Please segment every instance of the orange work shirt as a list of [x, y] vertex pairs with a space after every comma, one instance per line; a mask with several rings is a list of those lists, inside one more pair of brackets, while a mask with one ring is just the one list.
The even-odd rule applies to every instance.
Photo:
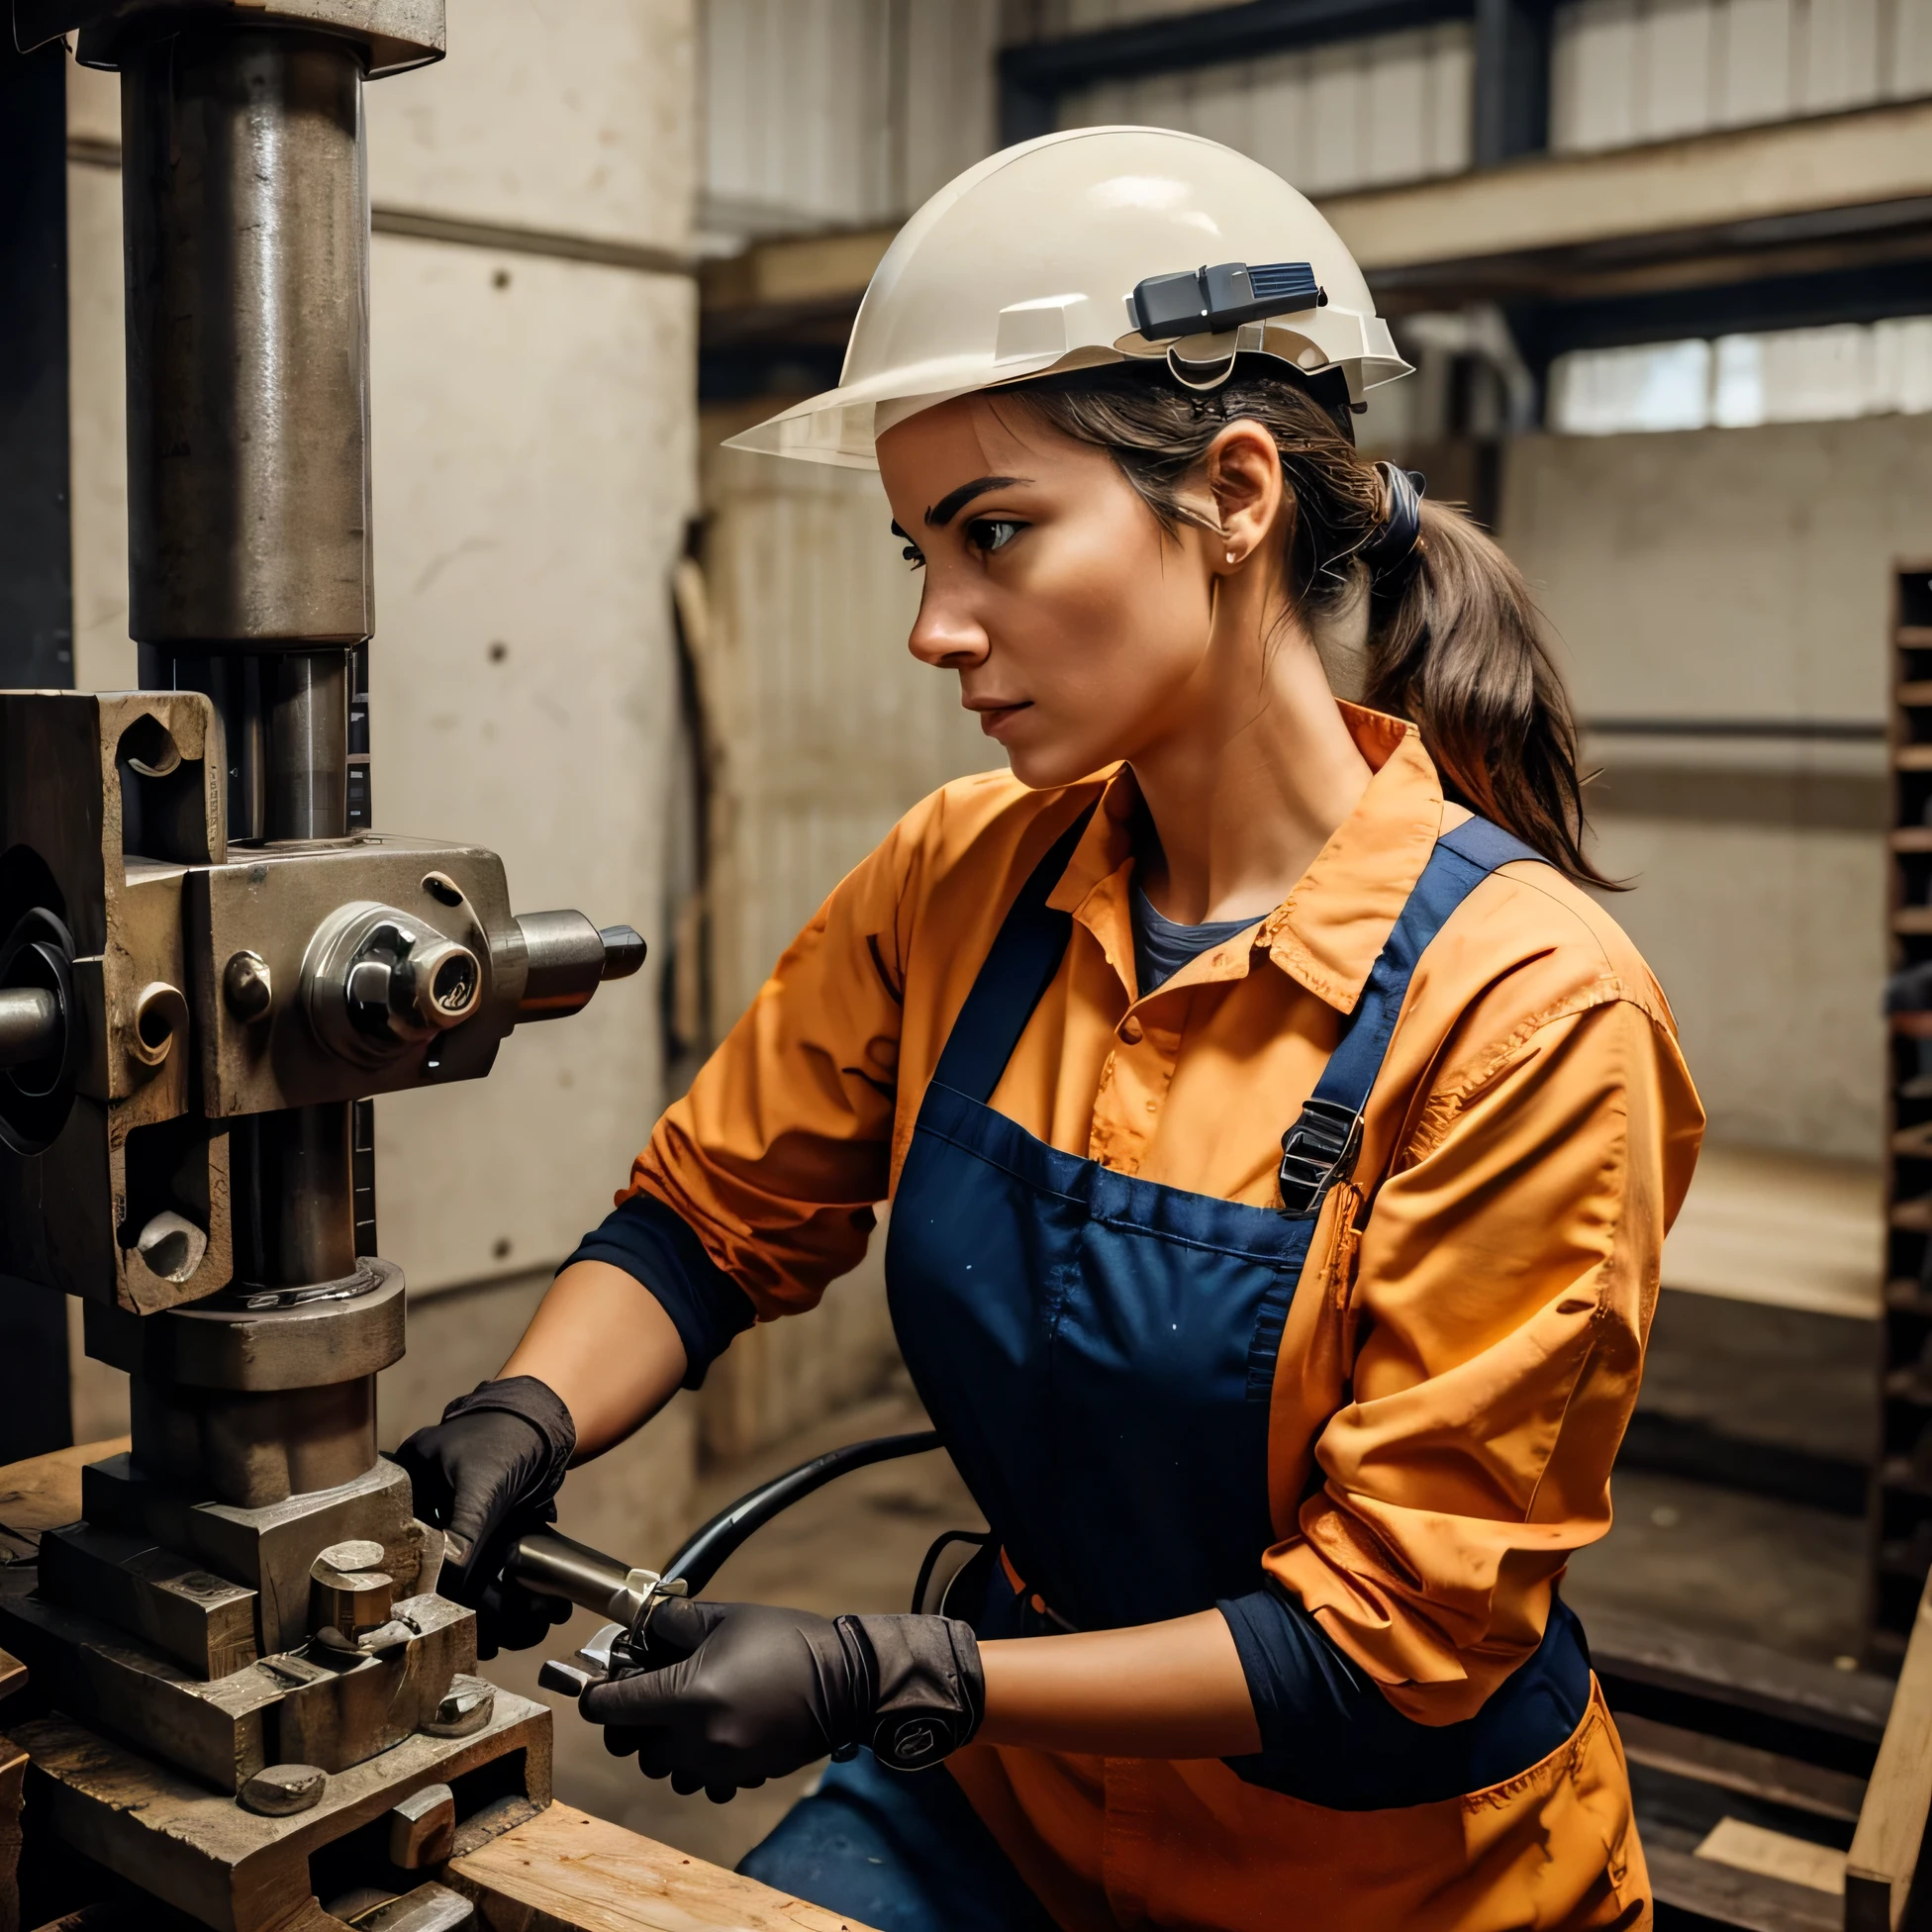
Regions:
[[[1690, 1184], [1703, 1121], [1663, 994], [1628, 938], [1595, 902], [1545, 865], [1517, 861], [1478, 884], [1421, 955], [1367, 1110], [1355, 1180], [1330, 1192], [1289, 1311], [1272, 1394], [1268, 1468], [1276, 1544], [1256, 1559], [1406, 1716], [1433, 1725], [1465, 1719], [1537, 1647], [1568, 1553], [1608, 1530], [1610, 1468], [1635, 1401], [1666, 1232]], [[1306, 1101], [1440, 832], [1460, 822], [1412, 724], [1347, 704], [1340, 711], [1374, 774], [1359, 803], [1278, 910], [1138, 998], [1129, 906], [1137, 794], [1128, 769], [1037, 793], [1003, 772], [957, 781], [926, 799], [835, 889], [634, 1163], [631, 1185], [669, 1206], [766, 1319], [806, 1309], [864, 1253], [877, 1203], [890, 1200], [939, 1052], [1009, 908], [1048, 845], [1097, 795], [1101, 803], [1048, 903], [1074, 919], [1069, 948], [993, 1094], [991, 1106], [1053, 1147], [1168, 1187], [1258, 1206], [1274, 1204], [1281, 1135]], [[1251, 1932], [1304, 1908], [1321, 1928], [1625, 1925], [1649, 1914], [1619, 1746], [1600, 1697], [1564, 1750], [1496, 1790], [1390, 1813], [1333, 1812], [1242, 1782], [1222, 1764], [1112, 1760], [976, 1744], [951, 1760], [955, 1775], [1031, 1885], [1070, 1929], [1146, 1923]]]

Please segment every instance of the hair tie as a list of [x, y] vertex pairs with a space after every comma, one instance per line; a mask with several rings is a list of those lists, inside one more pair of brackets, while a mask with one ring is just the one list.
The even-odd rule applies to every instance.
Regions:
[[1374, 465], [1386, 483], [1387, 510], [1383, 521], [1357, 553], [1375, 575], [1390, 573], [1409, 560], [1415, 551], [1420, 532], [1420, 504], [1426, 489], [1426, 479], [1422, 472], [1402, 469], [1385, 460]]

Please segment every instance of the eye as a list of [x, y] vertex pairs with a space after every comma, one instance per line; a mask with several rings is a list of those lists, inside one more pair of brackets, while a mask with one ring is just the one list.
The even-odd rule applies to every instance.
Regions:
[[1002, 549], [1027, 526], [1016, 520], [990, 518], [972, 520], [967, 526], [968, 540], [984, 553], [991, 554]]

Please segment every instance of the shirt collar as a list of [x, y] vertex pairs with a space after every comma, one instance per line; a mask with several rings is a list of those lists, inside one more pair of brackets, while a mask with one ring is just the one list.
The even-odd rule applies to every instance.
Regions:
[[[1439, 778], [1413, 724], [1338, 700], [1338, 711], [1373, 774], [1363, 796], [1281, 905], [1258, 924], [1251, 944], [1219, 969], [1200, 960], [1173, 981], [1234, 977], [1248, 970], [1250, 951], [1262, 951], [1277, 967], [1342, 1014], [1352, 1013], [1377, 958], [1432, 852], [1441, 828], [1444, 804]], [[1125, 985], [1134, 985], [1130, 903], [1133, 850], [1132, 823], [1141, 802], [1130, 768], [1120, 764], [1106, 774], [1097, 809], [1048, 902], [1090, 929]]]

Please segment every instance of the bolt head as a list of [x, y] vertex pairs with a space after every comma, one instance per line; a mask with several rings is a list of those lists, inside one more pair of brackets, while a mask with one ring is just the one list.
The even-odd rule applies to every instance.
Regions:
[[318, 1767], [301, 1764], [284, 1764], [267, 1767], [244, 1782], [238, 1798], [244, 1808], [265, 1816], [288, 1816], [313, 1808], [320, 1800], [327, 1787], [328, 1775]]
[[225, 1001], [234, 1016], [247, 1024], [267, 1014], [272, 1004], [273, 988], [271, 971], [265, 960], [255, 951], [243, 949], [231, 956], [223, 972], [223, 988]]

